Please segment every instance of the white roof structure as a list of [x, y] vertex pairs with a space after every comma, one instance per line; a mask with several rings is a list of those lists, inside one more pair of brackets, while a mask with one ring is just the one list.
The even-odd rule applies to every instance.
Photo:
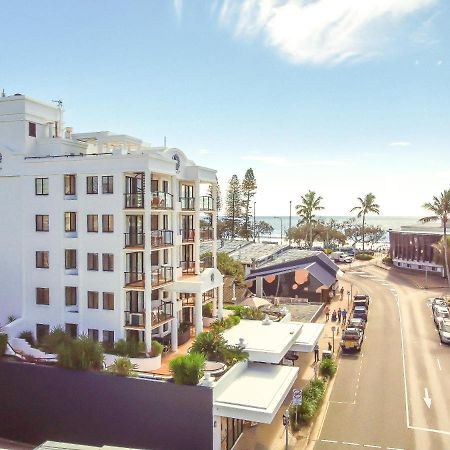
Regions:
[[271, 423], [280, 407], [293, 385], [298, 373], [299, 368], [295, 367], [257, 363], [243, 362], [236, 365], [215, 384], [213, 391], [213, 405], [214, 415], [264, 423]]
[[301, 323], [290, 322], [286, 323], [268, 321], [268, 324], [264, 324], [264, 321], [248, 320], [241, 320], [240, 323], [225, 331], [224, 337], [230, 345], [239, 345], [242, 339], [245, 346], [245, 350], [249, 355], [249, 360], [253, 362], [263, 362], [267, 363], [278, 364], [284, 356], [291, 348], [298, 338], [300, 334], [302, 327]]
[[290, 322], [293, 323], [297, 323], [302, 324], [301, 332], [294, 344], [291, 348], [292, 351], [303, 352], [312, 352], [316, 343], [317, 343], [324, 329], [325, 325], [317, 323], [310, 323]]

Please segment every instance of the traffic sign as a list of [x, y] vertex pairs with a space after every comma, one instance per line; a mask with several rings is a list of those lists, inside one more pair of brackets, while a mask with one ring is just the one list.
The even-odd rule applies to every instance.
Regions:
[[302, 390], [300, 389], [294, 389], [293, 392], [293, 400], [292, 402], [294, 406], [298, 406], [302, 404]]

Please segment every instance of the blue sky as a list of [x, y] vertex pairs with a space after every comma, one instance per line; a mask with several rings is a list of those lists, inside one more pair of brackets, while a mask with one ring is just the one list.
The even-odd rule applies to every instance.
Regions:
[[2, 2], [2, 26], [0, 30], [0, 85], [8, 94], [19, 92], [44, 100], [63, 99], [66, 112], [66, 123], [78, 131], [108, 130], [133, 135], [160, 146], [167, 135], [168, 145], [181, 148], [198, 164], [217, 168], [223, 192], [233, 172], [242, 177], [249, 166], [253, 168], [258, 182], [257, 215], [288, 215], [290, 199], [294, 205], [309, 188], [323, 196], [326, 215], [347, 215], [357, 197], [373, 191], [384, 215], [422, 215], [421, 204], [450, 185], [450, 4], [443, 0], [206, 0], [76, 1], [55, 2], [46, 0], [31, 1]]

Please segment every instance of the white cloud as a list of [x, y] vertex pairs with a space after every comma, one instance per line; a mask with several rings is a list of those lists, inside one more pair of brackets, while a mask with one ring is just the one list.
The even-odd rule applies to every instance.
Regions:
[[390, 25], [394, 31], [397, 23], [406, 16], [430, 6], [438, 0], [223, 0], [217, 17], [221, 24], [234, 30], [237, 36], [262, 36], [268, 46], [272, 47], [295, 63], [330, 64], [337, 64], [345, 61], [369, 58], [379, 54], [388, 35]]
[[183, 0], [173, 0], [173, 5], [175, 12], [175, 14], [178, 20], [181, 20], [183, 8]]
[[396, 141], [398, 142], [393, 142], [389, 143], [389, 146], [392, 147], [407, 147], [411, 146], [411, 143], [406, 141]]
[[443, 61], [442, 60], [438, 60], [437, 63], [438, 67], [439, 66], [443, 64]]

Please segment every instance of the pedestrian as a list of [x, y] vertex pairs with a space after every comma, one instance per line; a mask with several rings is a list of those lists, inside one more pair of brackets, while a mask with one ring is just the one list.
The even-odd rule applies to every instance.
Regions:
[[331, 353], [332, 349], [332, 345], [329, 341], [328, 344], [328, 351], [330, 351]]
[[343, 309], [342, 312], [342, 322], [344, 326], [346, 323], [347, 314], [347, 310], [345, 309]]
[[327, 323], [329, 319], [330, 309], [328, 305], [326, 307], [325, 305], [324, 311], [326, 319], [326, 321]]
[[333, 310], [333, 312], [331, 318], [332, 322], [335, 322], [337, 320], [336, 311], [337, 310]]
[[314, 362], [318, 362], [319, 360], [319, 346], [317, 342], [314, 347], [314, 356], [315, 358]]
[[343, 299], [344, 291], [344, 287], [342, 286], [340, 290], [341, 298], [341, 302]]
[[338, 322], [341, 323], [341, 318], [342, 312], [340, 307], [337, 312], [338, 318]]

